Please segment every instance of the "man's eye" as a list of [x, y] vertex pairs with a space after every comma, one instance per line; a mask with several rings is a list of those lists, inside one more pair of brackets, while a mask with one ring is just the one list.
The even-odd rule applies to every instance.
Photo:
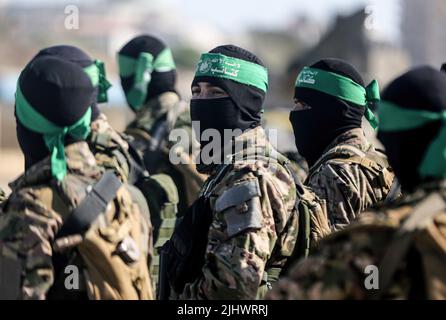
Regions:
[[295, 105], [293, 109], [295, 111], [306, 110], [311, 109], [311, 106], [310, 106], [303, 102], [299, 101], [295, 101]]
[[200, 94], [200, 89], [192, 89], [191, 91], [193, 96], [194, 95], [195, 96]]
[[219, 90], [213, 90], [212, 93], [214, 95], [224, 95], [225, 93], [223, 91]]

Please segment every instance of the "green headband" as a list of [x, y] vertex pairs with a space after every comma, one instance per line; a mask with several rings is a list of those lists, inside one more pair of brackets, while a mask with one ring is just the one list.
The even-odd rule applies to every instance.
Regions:
[[428, 147], [418, 169], [419, 173], [422, 178], [429, 177], [446, 177], [446, 111], [440, 112], [435, 112], [423, 110], [414, 110], [403, 108], [397, 105], [387, 101], [380, 101], [378, 105], [378, 114], [380, 121], [380, 126], [379, 130], [383, 132], [395, 132], [415, 129], [425, 125], [431, 122], [440, 120], [443, 121], [443, 125], [438, 134]]
[[93, 64], [89, 66], [84, 68], [84, 70], [88, 76], [89, 76], [94, 87], [98, 87], [98, 91], [97, 102], [100, 103], [107, 102], [108, 100], [107, 91], [111, 86], [110, 82], [106, 79], [105, 68], [104, 63], [100, 60], [94, 60]]
[[369, 103], [380, 101], [379, 87], [377, 81], [374, 80], [365, 88], [352, 80], [348, 78], [332, 72], [325, 71], [320, 69], [308, 67], [304, 67], [297, 77], [295, 85], [297, 87], [307, 88], [316, 90], [338, 98], [365, 107], [365, 116], [373, 128], [376, 129], [378, 125], [378, 121], [374, 114], [369, 107]]
[[68, 134], [75, 138], [84, 140], [90, 133], [91, 114], [92, 112], [90, 106], [85, 113], [77, 122], [70, 126], [64, 127], [59, 127], [44, 117], [30, 105], [22, 93], [19, 85], [17, 85], [16, 98], [16, 114], [21, 124], [33, 131], [42, 134], [46, 145], [51, 154], [51, 171], [53, 176], [60, 181], [64, 178], [67, 172], [67, 168], [64, 149], [64, 137]]
[[133, 109], [138, 110], [143, 104], [147, 95], [147, 89], [151, 79], [151, 75], [152, 71], [161, 72], [167, 72], [173, 70], [176, 68], [170, 48], [166, 48], [154, 58], [152, 54], [145, 52], [140, 53], [137, 59], [122, 54], [118, 54], [119, 73], [121, 77], [127, 77], [134, 76], [134, 82], [133, 86], [126, 94], [127, 101]]
[[230, 80], [255, 87], [265, 92], [267, 91], [268, 85], [268, 73], [266, 68], [258, 64], [235, 58], [226, 56], [218, 53], [203, 53], [201, 56], [196, 69], [195, 77], [206, 76], [216, 77]]

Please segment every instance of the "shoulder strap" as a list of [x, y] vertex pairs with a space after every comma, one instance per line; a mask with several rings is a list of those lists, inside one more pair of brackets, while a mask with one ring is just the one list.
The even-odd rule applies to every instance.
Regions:
[[343, 159], [347, 159], [353, 156], [359, 156], [364, 155], [366, 154], [361, 151], [361, 155], [359, 152], [358, 154], [359, 149], [351, 147], [352, 146], [342, 145], [338, 145], [322, 155], [322, 157], [309, 169], [309, 173], [308, 177], [312, 176], [319, 168], [322, 164], [330, 160], [336, 159], [339, 160]]
[[430, 222], [434, 219], [436, 215], [442, 213], [446, 206], [443, 197], [437, 192], [430, 195], [415, 206], [413, 210], [397, 231], [392, 242], [390, 244], [379, 266], [379, 285], [380, 289], [372, 292], [371, 299], [378, 299], [389, 287], [396, 271], [400, 263], [406, 255], [412, 243], [413, 236], [417, 231], [422, 230], [427, 227]]
[[369, 151], [365, 152], [353, 146], [349, 145], [339, 145], [325, 153], [314, 165], [310, 168], [309, 173], [307, 180], [319, 169], [321, 165], [331, 160], [335, 160], [339, 162], [354, 163], [359, 165], [368, 170], [374, 171], [377, 174], [390, 167], [390, 166], [384, 154], [381, 156], [377, 153], [381, 153], [377, 150]]
[[97, 218], [100, 214], [104, 213], [109, 202], [114, 199], [118, 190], [122, 184], [118, 177], [112, 172], [108, 171], [103, 174], [101, 178], [87, 194], [79, 206], [72, 210], [72, 212], [64, 223], [55, 238], [60, 238], [75, 234], [83, 234]]

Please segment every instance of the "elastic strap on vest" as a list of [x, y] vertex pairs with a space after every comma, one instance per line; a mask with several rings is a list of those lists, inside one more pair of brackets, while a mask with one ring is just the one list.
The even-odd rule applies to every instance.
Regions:
[[103, 174], [101, 178], [87, 194], [78, 207], [72, 210], [66, 221], [63, 224], [55, 239], [75, 234], [82, 234], [88, 230], [91, 225], [101, 214], [105, 213], [107, 206], [115, 197], [118, 190], [122, 184], [118, 177], [112, 171], [108, 171]]
[[382, 187], [387, 185], [385, 180], [384, 171], [391, 167], [390, 166], [385, 158], [379, 156], [371, 152], [364, 152], [355, 147], [348, 145], [340, 145], [327, 152], [325, 155], [316, 162], [316, 164], [311, 167], [307, 180], [308, 182], [313, 175], [320, 167], [322, 165], [328, 161], [333, 160], [349, 164], [353, 163], [357, 164], [366, 169], [372, 172], [381, 178], [379, 180]]

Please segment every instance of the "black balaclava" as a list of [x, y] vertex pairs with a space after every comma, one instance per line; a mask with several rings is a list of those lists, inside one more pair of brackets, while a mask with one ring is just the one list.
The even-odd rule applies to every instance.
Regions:
[[[230, 96], [225, 98], [209, 99], [192, 99], [190, 104], [191, 106], [191, 120], [200, 122], [200, 132], [196, 132], [197, 138], [201, 137], [201, 133], [207, 129], [217, 129], [223, 138], [224, 136], [224, 129], [241, 129], [242, 131], [259, 126], [261, 122], [262, 107], [265, 97], [265, 92], [256, 87], [240, 83], [227, 79], [218, 78], [209, 76], [197, 76], [193, 79], [192, 86], [197, 85], [198, 82], [208, 82], [224, 90]], [[233, 45], [223, 45], [213, 49], [208, 53], [219, 53], [229, 57], [240, 59], [260, 65], [264, 66], [263, 62], [257, 57], [249, 51]], [[200, 141], [201, 148], [210, 141]], [[222, 145], [226, 142], [222, 140]]]
[[[418, 168], [427, 148], [438, 133], [442, 125], [442, 120], [431, 122], [421, 127], [409, 130], [394, 132], [388, 132], [378, 131], [378, 137], [385, 147], [389, 161], [394, 170], [401, 184], [402, 189], [409, 192], [418, 186], [422, 180], [418, 172]], [[409, 71], [391, 82], [382, 94], [382, 100], [391, 102], [405, 109], [422, 110], [437, 112], [441, 112], [446, 110], [446, 75], [431, 67], [423, 66]]]
[[[84, 115], [94, 97], [96, 92], [89, 78], [77, 64], [54, 57], [50, 56], [45, 56], [32, 59], [22, 72], [19, 78], [19, 84], [22, 92], [29, 104], [44, 117], [54, 124], [62, 127], [72, 125]], [[50, 152], [46, 146], [42, 135], [27, 128], [20, 122], [16, 114], [17, 135], [18, 141], [25, 158], [25, 168], [27, 169], [50, 154]], [[79, 140], [67, 135], [65, 136], [65, 144], [69, 144]]]
[[[290, 118], [294, 133], [296, 146], [299, 152], [307, 161], [310, 167], [320, 158], [327, 147], [341, 134], [349, 130], [356, 128], [360, 128], [362, 124], [362, 118], [365, 111], [364, 107], [309, 88], [295, 87], [294, 98], [306, 104], [311, 109], [291, 111]], [[353, 66], [344, 61], [332, 58], [328, 58], [319, 61], [310, 67], [335, 73], [351, 79], [359, 85], [364, 86], [363, 79]]]
[[[120, 54], [137, 59], [142, 52], [150, 53], [155, 59], [167, 46], [158, 38], [148, 35], [142, 35], [134, 38], [127, 43], [119, 52]], [[176, 92], [175, 88], [176, 80], [176, 69], [164, 72], [151, 71], [151, 79], [148, 85], [145, 101], [146, 102], [153, 98], [154, 98], [165, 92]], [[120, 76], [121, 84], [124, 91], [127, 94], [129, 90], [133, 87], [134, 81], [134, 76], [124, 77]]]
[[[40, 50], [39, 52], [33, 59], [44, 56], [54, 56], [59, 58], [63, 60], [67, 60], [77, 64], [83, 68], [87, 67], [93, 64], [94, 62], [89, 55], [79, 48], [74, 46], [66, 45], [57, 45]], [[91, 105], [92, 107], [92, 121], [94, 121], [101, 113], [97, 105], [97, 102], [94, 100]]]

